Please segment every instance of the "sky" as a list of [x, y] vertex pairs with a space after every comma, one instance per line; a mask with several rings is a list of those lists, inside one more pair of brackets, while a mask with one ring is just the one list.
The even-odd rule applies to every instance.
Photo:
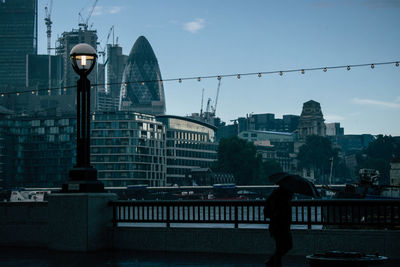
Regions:
[[[128, 55], [136, 39], [142, 35], [148, 39], [157, 57], [163, 79], [285, 70], [331, 66], [400, 61], [400, 0], [278, 0], [221, 0], [217, 1], [205, 0], [200, 1], [188, 0], [99, 0], [88, 23], [93, 29], [97, 30], [101, 47], [105, 47], [108, 31], [114, 26], [114, 43], [117, 37], [124, 54]], [[251, 114], [274, 113], [277, 119], [286, 114], [300, 115], [303, 103], [311, 99], [319, 102], [326, 122], [340, 122], [346, 134], [381, 134], [400, 136], [400, 67], [390, 64], [354, 68], [323, 71], [312, 71], [277, 74], [222, 78], [216, 113], [224, 121], [230, 124], [231, 120]], [[218, 83], [216, 78], [199, 81], [164, 82], [167, 114], [184, 116], [201, 111], [202, 91], [204, 88], [204, 111], [209, 97], [214, 105]], [[61, 33], [76, 28], [79, 22], [79, 12], [86, 20], [95, 0], [53, 0], [52, 13], [52, 45]], [[39, 0], [38, 14], [39, 22], [38, 35], [39, 53], [45, 54], [47, 46], [44, 9], [49, 0]], [[112, 35], [108, 42], [112, 43]]]

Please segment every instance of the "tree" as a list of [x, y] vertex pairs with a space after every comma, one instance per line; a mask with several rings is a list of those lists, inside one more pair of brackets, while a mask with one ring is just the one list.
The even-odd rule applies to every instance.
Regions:
[[233, 174], [236, 179], [237, 184], [253, 184], [257, 180], [257, 176], [259, 172], [260, 166], [261, 158], [257, 155], [255, 146], [251, 143], [239, 138], [235, 136], [228, 138], [224, 138], [220, 140], [218, 150], [218, 159], [214, 168], [214, 170], [224, 172], [228, 172]]
[[331, 143], [329, 139], [325, 137], [315, 135], [311, 135], [306, 138], [305, 144], [300, 147], [298, 157], [299, 163], [299, 167], [304, 168], [309, 168], [313, 169], [316, 175], [328, 175], [330, 172], [330, 168], [331, 160], [337, 156], [337, 150], [333, 150]]
[[261, 171], [261, 172], [256, 183], [257, 184], [274, 184], [267, 178], [271, 175], [275, 173], [281, 172], [283, 171], [281, 165], [277, 162], [274, 160], [266, 160], [262, 162]]
[[400, 143], [396, 139], [391, 136], [378, 135], [376, 139], [368, 145], [368, 146], [362, 153], [358, 155], [357, 159], [359, 168], [363, 168], [374, 169], [379, 171], [381, 175], [380, 184], [388, 184], [389, 180], [390, 165], [390, 161], [394, 158], [400, 158]]
[[227, 172], [232, 173], [236, 179], [236, 183], [240, 185], [251, 184], [269, 184], [268, 177], [271, 173], [279, 172], [282, 170], [279, 164], [272, 160], [264, 162], [262, 160], [261, 155], [257, 154], [257, 150], [253, 143], [247, 141], [234, 136], [235, 137], [225, 138], [220, 140], [218, 150], [218, 159], [213, 168], [214, 171]]

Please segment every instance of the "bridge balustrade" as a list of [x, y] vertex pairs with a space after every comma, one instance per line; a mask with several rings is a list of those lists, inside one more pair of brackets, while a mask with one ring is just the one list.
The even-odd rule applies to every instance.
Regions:
[[[200, 224], [204, 223], [213, 224], [233, 224], [235, 228], [239, 228], [239, 224], [268, 224], [270, 219], [265, 217], [263, 212], [265, 201], [261, 200], [190, 200], [170, 201], [159, 200], [155, 201], [113, 201], [109, 203], [113, 208], [113, 220], [114, 226], [118, 226], [118, 223], [165, 223], [168, 228], [173, 223], [193, 223]], [[311, 230], [313, 225], [337, 227], [355, 227], [388, 228], [400, 229], [400, 200], [395, 200], [337, 199], [339, 200], [292, 200], [292, 225], [304, 225]]]

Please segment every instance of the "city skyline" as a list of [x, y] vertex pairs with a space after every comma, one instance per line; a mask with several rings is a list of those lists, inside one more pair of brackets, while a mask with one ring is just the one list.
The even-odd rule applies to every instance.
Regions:
[[[100, 42], [103, 47], [109, 29], [113, 24], [124, 54], [128, 54], [135, 40], [142, 34], [148, 39], [154, 50], [164, 79], [186, 77], [305, 68], [399, 60], [396, 45], [400, 39], [396, 29], [400, 26], [396, 18], [400, 3], [389, 1], [337, 1], [333, 3], [322, 1], [311, 1], [303, 4], [291, 1], [277, 3], [254, 1], [244, 6], [235, 1], [188, 3], [178, 1], [142, 3], [138, 1], [119, 1], [107, 2], [99, 0], [89, 21], [98, 32]], [[400, 109], [400, 94], [396, 86], [400, 81], [399, 70], [394, 65], [356, 68], [349, 71], [344, 69], [301, 73], [286, 73], [282, 76], [270, 75], [222, 79], [217, 114], [225, 122], [250, 113], [273, 113], [280, 117], [284, 114], [300, 114], [302, 103], [312, 99], [320, 103], [326, 122], [340, 122], [346, 134], [361, 133], [400, 135], [400, 127], [397, 122]], [[204, 104], [210, 97], [214, 102], [218, 80], [204, 80], [200, 81], [165, 82], [164, 86], [167, 102], [167, 114], [184, 115], [200, 111], [202, 89], [205, 89]], [[67, 3], [55, 0], [52, 13], [53, 27], [52, 44], [62, 32], [77, 28], [79, 11], [85, 19], [94, 1], [74, 1]], [[39, 53], [46, 53], [46, 33], [44, 21], [44, 7], [48, 1], [39, 2], [38, 12], [38, 39]]]

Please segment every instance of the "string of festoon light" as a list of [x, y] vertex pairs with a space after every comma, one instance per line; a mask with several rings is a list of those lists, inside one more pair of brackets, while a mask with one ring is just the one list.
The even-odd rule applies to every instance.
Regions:
[[[192, 80], [196, 80], [199, 82], [205, 79], [215, 79], [220, 80], [223, 78], [235, 77], [239, 79], [244, 76], [257, 76], [260, 78], [264, 75], [269, 75], [278, 74], [282, 76], [287, 73], [299, 73], [304, 74], [311, 71], [321, 71], [326, 72], [332, 69], [347, 69], [348, 72], [353, 68], [365, 67], [369, 67], [373, 70], [376, 66], [383, 65], [394, 65], [395, 67], [399, 67], [399, 61], [388, 61], [390, 62], [367, 63], [363, 64], [343, 65], [336, 66], [316, 67], [312, 68], [292, 69], [268, 71], [254, 72], [245, 73], [225, 74], [218, 75], [200, 76], [185, 77], [179, 78], [174, 78], [154, 80], [128, 81], [123, 82], [124, 87], [129, 84], [139, 84], [145, 85], [146, 83], [163, 82], [172, 82], [176, 81], [180, 83], [184, 81]], [[61, 88], [45, 88], [30, 90], [25, 90], [10, 92], [2, 92], [0, 88], [0, 96], [3, 97], [7, 95], [14, 95], [18, 96], [22, 94], [26, 94], [29, 93], [36, 96], [38, 92], [43, 92], [47, 91], [49, 93], [61, 89], [65, 91], [70, 88], [76, 88], [76, 85], [72, 85], [70, 86], [64, 86]], [[119, 82], [117, 83], [102, 83], [92, 84], [92, 87], [100, 86], [119, 85], [123, 83]]]

